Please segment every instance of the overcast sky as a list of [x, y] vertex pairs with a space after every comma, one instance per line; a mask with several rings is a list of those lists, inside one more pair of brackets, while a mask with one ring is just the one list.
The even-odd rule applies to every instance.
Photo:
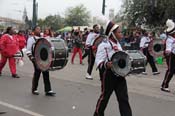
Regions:
[[[101, 13], [102, 1], [104, 0], [35, 0], [37, 1], [39, 5], [38, 14], [39, 18], [43, 18], [51, 14], [53, 15], [58, 13], [62, 15], [64, 15], [65, 9], [67, 9], [69, 7], [73, 7], [77, 5], [82, 4], [90, 11], [92, 17], [93, 16], [100, 15]], [[24, 7], [26, 7], [29, 18], [33, 17], [32, 16], [32, 5], [33, 0], [0, 0], [0, 16], [13, 18], [16, 19], [22, 19], [22, 15], [23, 13]], [[108, 17], [108, 13], [109, 9], [115, 9], [115, 13], [118, 12], [122, 3], [122, 0], [106, 0], [106, 14]]]

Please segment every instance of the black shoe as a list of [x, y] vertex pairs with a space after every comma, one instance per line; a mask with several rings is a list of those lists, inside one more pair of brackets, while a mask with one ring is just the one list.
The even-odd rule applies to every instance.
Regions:
[[2, 73], [0, 71], [0, 76], [2, 76]]
[[98, 114], [95, 112], [93, 116], [104, 116], [104, 114]]
[[12, 74], [12, 77], [15, 78], [21, 78], [16, 74]]
[[169, 88], [167, 88], [161, 87], [161, 90], [165, 92], [170, 92]]
[[44, 94], [47, 96], [55, 96], [56, 93], [52, 91], [49, 91]]
[[35, 95], [39, 95], [39, 92], [36, 90], [31, 92], [33, 93], [31, 94]]
[[159, 72], [153, 72], [153, 75], [157, 75], [161, 73]]
[[0, 110], [0, 114], [5, 114], [7, 112], [1, 111]]

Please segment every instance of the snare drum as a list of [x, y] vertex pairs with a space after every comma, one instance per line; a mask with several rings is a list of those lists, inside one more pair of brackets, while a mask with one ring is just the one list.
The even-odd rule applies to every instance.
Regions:
[[128, 50], [126, 51], [129, 56], [130, 56], [131, 62], [131, 72], [129, 73], [137, 73], [137, 74], [141, 73], [145, 70], [146, 64], [146, 57], [141, 51], [137, 50]]

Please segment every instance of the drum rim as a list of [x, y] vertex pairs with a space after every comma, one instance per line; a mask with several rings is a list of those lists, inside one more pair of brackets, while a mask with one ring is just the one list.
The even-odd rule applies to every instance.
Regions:
[[[158, 52], [152, 52], [154, 51], [153, 46], [157, 44], [163, 45], [164, 43], [163, 40], [159, 39], [155, 39], [151, 41], [148, 47], [148, 50], [150, 54], [151, 55], [155, 57], [163, 56], [164, 50], [163, 49], [165, 48], [162, 48], [162, 51]], [[157, 42], [159, 43], [156, 43]], [[164, 47], [165, 46], [163, 46], [163, 47]]]
[[[49, 54], [48, 52], [48, 57], [49, 63], [48, 63], [46, 67], [45, 65], [45, 67], [40, 64], [41, 62], [40, 54], [39, 57], [40, 60], [35, 62], [37, 63], [36, 64], [39, 69], [43, 71], [44, 71], [48, 70], [50, 66], [52, 61], [51, 62], [52, 57], [52, 53]], [[37, 46], [39, 49], [38, 45], [39, 46], [38, 44], [41, 42], [45, 41], [50, 44], [48, 44], [51, 48], [51, 45], [50, 43], [47, 39], [43, 38], [42, 38], [38, 40], [35, 45], [34, 50], [34, 57], [36, 58], [35, 54], [36, 55], [37, 54], [36, 50]], [[50, 47], [49, 49], [46, 50], [50, 52], [52, 51]], [[43, 45], [43, 43], [41, 44]], [[43, 48], [44, 48], [45, 47], [43, 47]], [[38, 53], [39, 53], [39, 52], [38, 51]], [[50, 60], [49, 61], [49, 59], [50, 59]], [[40, 61], [40, 62], [39, 63], [39, 61]]]
[[117, 73], [116, 70], [112, 64], [112, 68], [111, 68], [114, 73], [114, 74], [124, 77], [128, 75], [130, 73], [131, 69], [131, 63], [130, 56], [124, 51], [119, 51], [117, 52], [116, 52], [112, 55], [111, 60], [113, 62], [114, 57], [116, 54], [125, 53], [128, 57], [127, 56], [128, 61], [127, 65], [128, 64], [127, 70], [128, 68], [128, 72], [125, 74], [123, 74], [120, 72]]

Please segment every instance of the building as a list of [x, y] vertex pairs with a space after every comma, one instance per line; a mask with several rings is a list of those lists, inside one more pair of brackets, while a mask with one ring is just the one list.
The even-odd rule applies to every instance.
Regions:
[[24, 25], [24, 21], [23, 23], [22, 21], [9, 18], [5, 17], [0, 17], [0, 21], [1, 29], [0, 30], [3, 30], [2, 27], [5, 28], [11, 26], [17, 28], [15, 29], [19, 29]]

